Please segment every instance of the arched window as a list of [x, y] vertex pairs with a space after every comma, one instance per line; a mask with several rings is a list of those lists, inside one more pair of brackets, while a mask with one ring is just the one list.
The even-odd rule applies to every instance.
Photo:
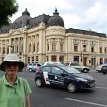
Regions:
[[31, 44], [29, 44], [29, 54], [31, 51]]
[[9, 47], [7, 47], [7, 55], [9, 52]]
[[37, 44], [37, 52], [39, 52], [39, 41]]
[[100, 45], [100, 53], [102, 53], [102, 47]]
[[107, 47], [104, 48], [104, 52], [106, 55], [107, 51]]
[[94, 52], [94, 47], [92, 45], [91, 50], [91, 52]]
[[5, 54], [5, 47], [3, 47], [3, 54]]
[[49, 51], [49, 44], [47, 44], [47, 51]]
[[33, 52], [35, 52], [35, 43], [33, 43]]
[[16, 53], [18, 53], [18, 44], [16, 48]]

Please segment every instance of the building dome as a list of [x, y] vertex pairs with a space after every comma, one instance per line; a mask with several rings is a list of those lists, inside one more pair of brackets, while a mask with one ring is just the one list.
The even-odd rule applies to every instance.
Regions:
[[30, 14], [27, 10], [27, 7], [24, 12], [23, 11], [22, 16], [18, 17], [13, 23], [13, 24], [18, 25], [22, 24], [21, 25], [23, 24], [23, 26], [26, 26], [28, 24], [29, 20], [30, 18], [31, 20]]
[[52, 15], [48, 21], [48, 26], [59, 26], [64, 27], [64, 22], [62, 18], [61, 16], [60, 18], [58, 11], [57, 13], [57, 9], [55, 9], [55, 13], [54, 11], [53, 16]]

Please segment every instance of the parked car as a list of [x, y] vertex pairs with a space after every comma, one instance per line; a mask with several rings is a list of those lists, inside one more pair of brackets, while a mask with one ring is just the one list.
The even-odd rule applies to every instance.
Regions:
[[107, 74], [107, 65], [103, 65], [101, 69], [101, 71], [103, 74]]
[[43, 65], [53, 65], [51, 64], [56, 65], [63, 65], [63, 63], [59, 61], [47, 61], [46, 63], [45, 61]]
[[69, 62], [65, 64], [69, 66], [70, 66], [82, 72], [86, 73], [90, 70], [89, 67], [85, 66], [81, 66], [79, 63], [75, 62]]
[[39, 68], [35, 74], [35, 82], [37, 87], [41, 87], [42, 86], [48, 85], [60, 87], [67, 89], [68, 89], [69, 92], [75, 92], [80, 89], [92, 89], [95, 85], [95, 81], [94, 77], [93, 77], [90, 75], [82, 73], [75, 69], [69, 66], [53, 65], [45, 65], [47, 66], [43, 66], [39, 67]]
[[27, 69], [31, 72], [36, 72], [36, 70], [42, 65], [38, 63], [30, 63], [27, 65]]
[[96, 66], [96, 71], [101, 72], [101, 70], [103, 66], [107, 66], [107, 64], [100, 64], [102, 65]]

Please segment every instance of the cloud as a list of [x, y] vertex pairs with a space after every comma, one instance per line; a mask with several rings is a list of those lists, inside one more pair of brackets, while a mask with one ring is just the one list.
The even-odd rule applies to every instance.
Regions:
[[106, 27], [107, 19], [107, 8], [106, 3], [107, 5], [107, 0], [18, 0], [19, 7], [19, 11], [11, 18], [12, 20], [12, 22], [17, 18], [21, 16], [22, 12], [27, 8], [31, 15], [31, 17], [35, 17], [44, 13], [45, 14], [52, 16], [55, 9], [56, 8], [57, 8], [60, 16], [64, 19], [65, 27], [68, 28], [77, 28], [86, 30], [89, 29], [96, 30], [96, 32], [107, 33], [107, 25]]

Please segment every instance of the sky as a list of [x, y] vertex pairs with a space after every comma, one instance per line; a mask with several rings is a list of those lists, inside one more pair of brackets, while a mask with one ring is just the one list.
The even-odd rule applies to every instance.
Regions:
[[107, 36], [107, 0], [16, 0], [19, 6], [18, 12], [13, 15], [12, 18], [10, 18], [13, 23], [15, 20], [16, 19], [22, 15], [22, 11], [23, 13], [27, 7], [28, 13], [29, 11], [31, 18], [36, 17], [43, 14], [44, 12], [44, 14], [52, 16], [54, 11], [56, 7], [59, 13], [59, 17], [60, 16], [62, 17], [64, 21], [64, 25], [66, 29], [70, 28], [86, 30], [91, 30], [100, 33], [105, 33]]

